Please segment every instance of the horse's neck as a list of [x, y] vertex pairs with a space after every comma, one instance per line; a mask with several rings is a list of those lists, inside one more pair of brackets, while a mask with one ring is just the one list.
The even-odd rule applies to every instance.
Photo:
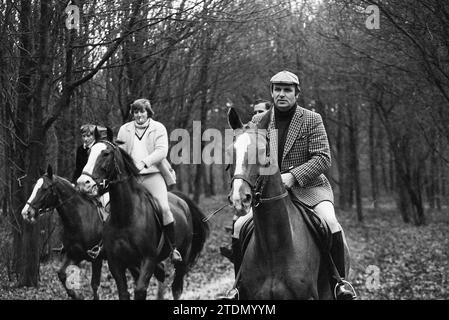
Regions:
[[77, 225], [81, 218], [79, 213], [84, 211], [78, 209], [84, 200], [78, 193], [75, 188], [72, 187], [70, 183], [65, 181], [59, 177], [55, 177], [56, 181], [54, 185], [55, 186], [55, 190], [58, 196], [58, 201], [56, 209], [65, 228], [73, 228]]
[[132, 179], [125, 179], [122, 181], [115, 183], [111, 185], [109, 190], [110, 196], [110, 220], [111, 224], [117, 226], [122, 227], [128, 225], [131, 219], [133, 211], [134, 203], [134, 190], [136, 187], [137, 181], [131, 178]]
[[[288, 196], [277, 200], [273, 200], [268, 202], [260, 203], [258, 207], [254, 208], [254, 221], [255, 225], [256, 241], [259, 245], [259, 249], [267, 253], [267, 258], [270, 253], [279, 253], [281, 248], [286, 248], [292, 244], [292, 230], [291, 221], [289, 213], [291, 210], [291, 201]], [[285, 193], [286, 191], [282, 184], [280, 173], [278, 172], [267, 177], [262, 192], [261, 199], [267, 199], [279, 196]]]

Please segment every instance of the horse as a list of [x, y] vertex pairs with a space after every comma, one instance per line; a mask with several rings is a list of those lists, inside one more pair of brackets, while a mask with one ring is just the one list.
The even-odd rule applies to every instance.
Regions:
[[77, 293], [72, 287], [66, 284], [67, 276], [66, 271], [69, 265], [78, 265], [85, 260], [91, 262], [92, 268], [91, 285], [94, 299], [99, 300], [98, 289], [100, 283], [102, 263], [105, 257], [101, 251], [103, 224], [100, 214], [97, 210], [97, 205], [90, 199], [76, 190], [69, 181], [64, 178], [54, 174], [51, 166], [49, 165], [45, 174], [40, 177], [34, 185], [32, 193], [29, 198], [21, 213], [25, 221], [32, 222], [42, 213], [56, 210], [60, 217], [63, 228], [62, 239], [64, 250], [64, 256], [62, 265], [57, 273], [59, 278], [69, 297], [73, 299], [83, 299], [82, 295]]
[[[280, 172], [273, 152], [267, 153], [267, 131], [271, 112], [267, 112], [256, 126], [243, 125], [236, 111], [231, 108], [228, 113], [228, 123], [234, 131], [234, 142], [232, 146], [234, 153], [234, 160], [231, 167], [232, 180], [229, 200], [236, 210], [237, 214], [243, 216], [253, 210], [254, 230], [242, 258], [238, 283], [239, 299], [276, 300], [295, 299], [334, 299], [330, 283], [330, 273], [328, 261], [324, 259], [318, 245], [298, 209], [292, 201], [288, 191], [283, 185]], [[349, 271], [349, 263], [345, 268]]]
[[[157, 212], [155, 203], [151, 195], [138, 181], [139, 173], [130, 155], [116, 144], [108, 141], [103, 140], [94, 144], [83, 172], [77, 182], [78, 188], [83, 192], [95, 195], [108, 191], [110, 195], [110, 219], [104, 230], [104, 246], [108, 259], [109, 268], [117, 284], [119, 299], [130, 299], [125, 273], [127, 269], [139, 269], [133, 275], [135, 282], [134, 299], [139, 300], [145, 300], [149, 282], [157, 263], [164, 260], [168, 257], [170, 250], [167, 243], [163, 238], [161, 218]], [[175, 274], [172, 286], [172, 295], [175, 300], [179, 299], [183, 290], [183, 278], [196, 261], [204, 245], [209, 233], [208, 223], [203, 221], [204, 215], [200, 209], [192, 200], [182, 193], [168, 192], [169, 204], [174, 216], [177, 239], [177, 247], [184, 261], [175, 264]]]

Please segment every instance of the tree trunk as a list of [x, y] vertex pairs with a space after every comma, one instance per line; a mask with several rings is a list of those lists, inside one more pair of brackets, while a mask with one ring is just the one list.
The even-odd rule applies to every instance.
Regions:
[[349, 128], [349, 149], [351, 161], [350, 160], [352, 171], [352, 184], [354, 188], [354, 194], [356, 202], [356, 207], [358, 222], [363, 222], [363, 211], [362, 204], [361, 187], [359, 166], [358, 153], [358, 111], [356, 106], [352, 107], [350, 106], [348, 109], [350, 123]]
[[345, 162], [346, 157], [345, 138], [345, 127], [343, 124], [345, 120], [344, 111], [343, 107], [340, 104], [337, 108], [337, 114], [339, 123], [338, 125], [336, 138], [337, 154], [338, 181], [339, 193], [339, 207], [343, 210], [347, 209], [348, 201], [348, 191], [346, 188], [346, 160]]
[[377, 156], [378, 150], [376, 150], [375, 137], [375, 109], [371, 107], [370, 111], [369, 126], [369, 143], [370, 165], [371, 189], [372, 202], [374, 209], [378, 209], [378, 186], [377, 171], [376, 167], [377, 163]]

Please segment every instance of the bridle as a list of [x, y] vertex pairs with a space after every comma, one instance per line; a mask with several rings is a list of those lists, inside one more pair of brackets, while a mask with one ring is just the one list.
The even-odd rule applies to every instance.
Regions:
[[72, 198], [76, 196], [76, 194], [74, 194], [69, 197], [63, 201], [60, 201], [60, 198], [54, 188], [54, 184], [50, 184], [49, 188], [46, 190], [46, 192], [43, 197], [45, 198], [49, 195], [47, 195], [47, 191], [49, 189], [51, 193], [50, 196], [55, 198], [55, 199], [60, 202], [52, 206], [48, 206], [44, 208], [38, 208], [30, 202], [28, 201], [26, 202], [32, 209], [38, 213], [38, 216], [48, 212], [52, 212], [56, 209], [60, 207], [64, 204], [71, 200]]
[[[240, 179], [246, 182], [249, 186], [251, 190], [252, 198], [252, 206], [257, 207], [262, 203], [267, 203], [279, 200], [284, 198], [288, 196], [288, 192], [287, 190], [281, 194], [275, 196], [262, 198], [262, 196], [267, 180], [267, 176], [261, 175], [258, 176], [255, 183], [252, 182], [249, 176], [241, 174], [233, 175], [231, 182], [231, 187], [234, 179]], [[263, 166], [268, 166], [271, 164], [268, 162]]]
[[[114, 167], [110, 174], [111, 177], [113, 173], [116, 173], [117, 179], [103, 178], [97, 177], [90, 173], [82, 170], [82, 174], [90, 177], [95, 183], [92, 187], [98, 186], [100, 195], [104, 194], [104, 193], [108, 192], [110, 185], [118, 183], [126, 180], [130, 178], [130, 176], [126, 176], [125, 178], [121, 177], [122, 173], [119, 166], [116, 157], [113, 153], [113, 161]], [[106, 140], [101, 140], [96, 143], [102, 142], [112, 147], [114, 153], [118, 151], [117, 146], [111, 142]]]
[[[249, 186], [251, 190], [252, 200], [252, 206], [257, 207], [262, 203], [267, 203], [279, 200], [284, 198], [288, 196], [288, 192], [287, 190], [281, 194], [271, 197], [267, 197], [263, 198], [262, 196], [267, 180], [267, 175], [258, 175], [255, 182], [253, 183], [249, 175], [241, 174], [237, 174], [232, 176], [231, 183], [231, 190], [232, 188], [232, 184], [235, 179], [240, 179], [246, 182]], [[269, 160], [270, 156], [269, 152], [270, 148], [267, 148], [268, 154], [267, 152], [266, 158], [267, 160], [265, 164], [261, 165], [261, 167], [270, 167], [271, 165]], [[266, 137], [266, 144], [269, 145], [269, 137]], [[230, 165], [226, 168], [229, 169]]]

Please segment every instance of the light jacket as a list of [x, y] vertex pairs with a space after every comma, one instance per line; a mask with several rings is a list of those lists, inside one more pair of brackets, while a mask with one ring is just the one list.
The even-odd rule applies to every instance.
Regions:
[[[156, 120], [150, 119], [149, 126], [144, 135], [146, 136], [146, 145], [148, 156], [141, 160], [145, 163], [145, 168], [140, 171], [141, 174], [145, 174], [157, 172], [160, 172], [160, 164], [162, 160], [166, 159], [168, 152], [168, 137], [166, 129], [164, 125]], [[134, 146], [135, 128], [135, 122], [131, 121], [121, 126], [117, 135], [117, 139], [125, 143], [120, 145], [127, 153], [131, 154]]]

